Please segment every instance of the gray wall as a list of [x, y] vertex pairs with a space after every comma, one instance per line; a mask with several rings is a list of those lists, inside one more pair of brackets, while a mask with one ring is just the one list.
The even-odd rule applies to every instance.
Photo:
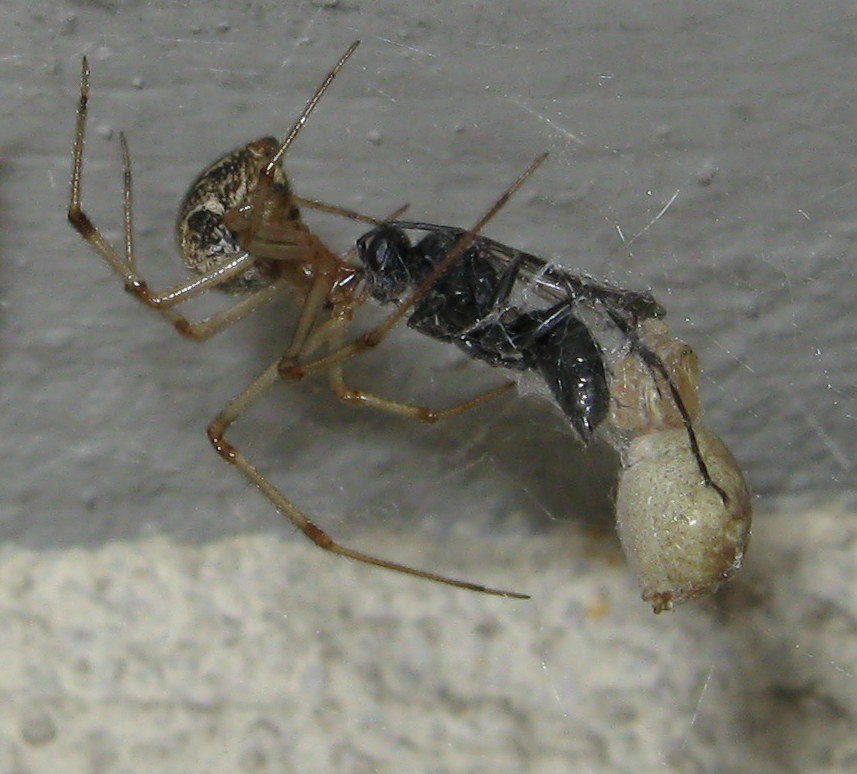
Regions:
[[[849, 4], [781, 6], [673, 4], [529, 2], [525, 13], [454, 4], [254, 4], [249, 11], [226, 4], [45, 4], [43, 13], [13, 6], [15, 23], [5, 23], [2, 241], [4, 434], [16, 451], [2, 463], [14, 486], [4, 489], [4, 520], [11, 534], [81, 539], [108, 530], [126, 536], [148, 517], [161, 529], [203, 533], [215, 528], [207, 519], [188, 528], [175, 499], [230, 498], [236, 482], [205, 447], [201, 429], [215, 410], [288, 340], [282, 309], [198, 347], [185, 343], [129, 299], [63, 221], [79, 57], [88, 53], [93, 69], [92, 120], [85, 181], [85, 205], [108, 236], [119, 241], [121, 180], [116, 132], [127, 131], [135, 164], [137, 244], [142, 269], [156, 286], [180, 280], [172, 234], [175, 206], [196, 172], [223, 151], [259, 135], [283, 132], [322, 76], [351, 39], [365, 41], [290, 154], [289, 167], [299, 192], [381, 214], [408, 200], [414, 218], [467, 225], [537, 153], [549, 149], [551, 159], [487, 230], [491, 236], [629, 287], [650, 287], [669, 309], [673, 330], [694, 345], [703, 362], [706, 416], [741, 460], [758, 495], [836, 497], [853, 489], [855, 392], [851, 278], [853, 70]], [[279, 416], [250, 429], [269, 454], [329, 456], [330, 478], [339, 476], [338, 461], [354, 467], [350, 426], [372, 426], [376, 442], [408, 460], [421, 431], [333, 407], [325, 396], [298, 391], [269, 409]], [[383, 369], [388, 393], [432, 401], [488, 383], [493, 375], [460, 366], [458, 354], [403, 336], [371, 367], [355, 364], [355, 374]], [[501, 478], [519, 468], [503, 445], [578, 459], [560, 421], [545, 407], [504, 405], [472, 421], [487, 430], [478, 455], [495, 458]], [[312, 225], [335, 247], [344, 250], [361, 230], [352, 223], [311, 216]], [[548, 471], [536, 470], [527, 484], [548, 491], [564, 485]], [[137, 513], [116, 522], [115, 511], [130, 493]], [[282, 432], [292, 449], [280, 452]]]
[[[81, 54], [92, 66], [91, 118], [84, 187], [85, 207], [108, 238], [121, 244], [121, 172], [117, 132], [126, 131], [135, 164], [137, 248], [141, 270], [159, 288], [181, 279], [172, 234], [175, 210], [190, 180], [219, 154], [256, 137], [284, 132], [327, 70], [354, 38], [364, 41], [294, 146], [287, 164], [299, 193], [381, 216], [407, 200], [416, 219], [467, 226], [539, 152], [551, 151], [547, 163], [486, 230], [490, 236], [624, 286], [651, 289], [669, 310], [672, 331], [693, 345], [702, 360], [707, 423], [724, 438], [747, 471], [760, 515], [739, 606], [654, 625], [625, 576], [609, 529], [614, 459], [607, 449], [580, 450], [554, 408], [536, 399], [509, 399], [442, 427], [424, 428], [336, 405], [320, 381], [276, 391], [237, 428], [235, 438], [284, 490], [338, 536], [377, 550], [369, 535], [388, 537], [383, 554], [480, 580], [516, 584], [547, 596], [566, 587], [564, 555], [587, 590], [627, 581], [614, 599], [612, 627], [566, 644], [576, 608], [563, 597], [523, 615], [492, 607], [510, 629], [496, 657], [524, 671], [511, 687], [488, 681], [511, 724], [533, 722], [542, 759], [500, 726], [480, 729], [481, 709], [470, 716], [480, 743], [468, 748], [455, 725], [434, 738], [463, 757], [443, 771], [482, 771], [496, 749], [494, 771], [559, 771], [588, 759], [593, 771], [666, 770], [672, 752], [701, 749], [697, 770], [741, 771], [747, 759], [765, 771], [808, 770], [827, 757], [808, 744], [780, 745], [796, 728], [828, 729], [857, 710], [848, 658], [816, 642], [811, 662], [771, 659], [770, 674], [758, 670], [752, 655], [791, 652], [807, 642], [819, 596], [844, 616], [857, 582], [852, 552], [838, 553], [857, 533], [852, 514], [818, 520], [810, 509], [780, 521], [770, 514], [786, 502], [853, 506], [857, 364], [854, 315], [857, 71], [854, 3], [531, 1], [515, 3], [394, 2], [5, 2], [0, 30], [0, 403], [0, 529], [11, 555], [90, 563], [70, 550], [109, 551], [114, 540], [169, 563], [170, 551], [138, 539], [154, 533], [203, 551], [220, 539], [278, 534], [296, 586], [322, 598], [291, 616], [311, 637], [355, 582], [373, 600], [414, 589], [401, 608], [414, 613], [450, 592], [330, 561], [292, 535], [267, 503], [209, 450], [203, 428], [219, 408], [286, 345], [294, 310], [287, 300], [200, 346], [183, 341], [132, 300], [64, 220]], [[444, 405], [497, 379], [456, 352], [400, 330], [382, 350], [350, 366], [354, 382], [396, 397]], [[629, 706], [641, 721], [627, 742], [607, 731], [597, 744], [547, 742], [545, 726], [570, 720], [610, 729]], [[307, 214], [314, 229], [336, 250], [346, 250], [362, 229], [349, 221]], [[730, 748], [730, 728], [766, 729], [786, 701], [794, 725]], [[616, 688], [603, 661], [600, 690], [587, 695], [586, 664], [600, 652], [623, 664]], [[435, 623], [468, 622], [485, 601], [469, 597]], [[455, 717], [446, 684], [434, 686], [425, 711]], [[615, 698], [640, 675], [640, 663], [659, 663], [662, 670], [647, 688]], [[380, 751], [364, 769], [339, 761], [339, 770], [413, 770], [405, 753], [384, 768]], [[736, 652], [741, 652], [752, 696], [730, 681]], [[725, 620], [742, 633], [739, 644], [707, 639]], [[831, 686], [832, 695], [789, 701], [804, 686]], [[519, 688], [528, 681], [537, 686], [533, 707], [518, 708]], [[351, 718], [367, 726], [383, 708], [370, 701]], [[824, 591], [815, 591], [816, 563], [836, 569]], [[366, 676], [379, 669], [373, 644], [358, 658]], [[423, 675], [441, 660], [402, 666]], [[697, 727], [693, 709], [705, 696], [706, 715]], [[592, 526], [607, 528], [600, 542], [584, 536]], [[193, 580], [194, 566], [182, 565], [175, 576]], [[443, 642], [471, 642], [468, 635], [448, 634]], [[406, 553], [421, 541], [435, 553]], [[555, 696], [555, 715], [537, 714]], [[247, 599], [259, 591], [245, 578]], [[762, 620], [741, 624], [756, 609]]]

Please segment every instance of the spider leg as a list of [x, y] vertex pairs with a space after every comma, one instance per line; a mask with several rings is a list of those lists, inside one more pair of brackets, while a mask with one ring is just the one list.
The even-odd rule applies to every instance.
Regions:
[[133, 201], [131, 164], [126, 137], [120, 134], [123, 159], [123, 210], [125, 255], [124, 259], [94, 225], [81, 206], [81, 190], [86, 123], [88, 108], [90, 70], [86, 56], [82, 60], [81, 88], [73, 150], [73, 162], [68, 210], [68, 219], [72, 225], [123, 281], [126, 289], [147, 305], [155, 310], [183, 335], [195, 340], [202, 340], [242, 318], [269, 301], [287, 286], [284, 281], [278, 281], [240, 300], [229, 308], [196, 322], [192, 322], [171, 307], [205, 292], [241, 274], [251, 267], [254, 259], [250, 255], [242, 256], [199, 277], [160, 292], [153, 292], [137, 272], [133, 241], [132, 205]]
[[280, 380], [279, 359], [269, 366], [217, 415], [208, 427], [208, 436], [217, 453], [243, 473], [248, 480], [258, 487], [279, 512], [290, 521], [318, 546], [326, 550], [357, 561], [461, 588], [494, 595], [525, 599], [528, 595], [489, 587], [432, 573], [383, 559], [352, 549], [337, 542], [326, 532], [319, 527], [251, 464], [241, 451], [224, 439], [226, 432], [242, 413]]
[[[338, 362], [331, 365], [328, 370], [328, 377], [330, 389], [339, 400], [350, 405], [369, 407], [387, 412], [403, 418], [433, 423], [476, 407], [506, 393], [515, 386], [515, 382], [508, 382], [486, 391], [472, 398], [441, 409], [401, 402], [372, 393], [350, 387], [345, 383], [342, 363]], [[341, 347], [345, 331], [350, 321], [350, 309], [342, 313], [333, 312], [329, 319], [315, 329], [301, 350], [301, 355], [306, 356], [325, 344], [330, 351], [338, 351]], [[288, 353], [280, 361], [279, 368], [283, 378], [288, 379], [291, 367], [301, 361]]]
[[276, 169], [281, 165], [289, 148], [296, 138], [325, 93], [341, 69], [360, 44], [359, 40], [351, 44], [314, 93], [268, 163], [260, 173], [255, 190], [251, 199], [249, 231], [254, 234], [260, 230], [264, 216], [264, 202], [268, 201], [274, 186], [274, 177]]
[[407, 204], [400, 208], [392, 215], [382, 219], [377, 218], [365, 215], [354, 210], [323, 202], [294, 195], [294, 200], [299, 206], [317, 210], [336, 215], [352, 220], [377, 226], [389, 220], [397, 219], [409, 206]]
[[295, 361], [304, 352], [310, 351], [328, 338], [340, 336], [350, 314], [350, 307], [347, 302], [340, 305], [323, 324], [315, 324], [324, 307], [330, 288], [330, 277], [320, 273], [313, 283], [305, 301], [292, 342], [284, 355], [269, 366], [217, 415], [208, 427], [207, 433], [210, 441], [218, 454], [241, 471], [247, 479], [257, 486], [276, 508], [318, 546], [328, 551], [362, 562], [453, 586], [494, 595], [528, 599], [526, 594], [492, 588], [444, 576], [375, 557], [337, 543], [330, 535], [315, 524], [275, 486], [262, 475], [234, 445], [225, 440], [226, 431], [243, 413], [275, 384], [281, 380], [280, 369], [283, 361]]
[[463, 235], [408, 299], [399, 305], [396, 310], [378, 325], [356, 339], [325, 356], [309, 362], [297, 364], [282, 372], [284, 377], [299, 379], [314, 371], [325, 370], [379, 344], [387, 334], [412, 308], [416, 303], [424, 297], [431, 287], [456, 259], [464, 252], [481, 230], [507, 202], [510, 198], [545, 160], [548, 154], [544, 153], [535, 159], [529, 166], [503, 193], [470, 230]]
[[448, 417], [457, 415], [483, 404], [508, 392], [515, 387], [515, 382], [507, 382], [469, 399], [441, 409], [435, 409], [420, 405], [408, 404], [347, 386], [344, 381], [341, 364], [338, 363], [331, 367], [329, 375], [330, 388], [339, 400], [350, 405], [365, 406], [388, 412], [403, 418], [420, 420], [430, 423], [437, 422]]

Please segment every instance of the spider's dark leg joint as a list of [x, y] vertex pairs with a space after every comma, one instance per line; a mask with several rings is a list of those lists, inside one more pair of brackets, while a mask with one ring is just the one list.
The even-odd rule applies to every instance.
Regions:
[[363, 348], [375, 348], [381, 341], [385, 332], [378, 330], [373, 330], [363, 335], [359, 340]]
[[173, 322], [174, 329], [181, 335], [192, 340], [196, 341], [200, 340], [201, 337], [196, 334], [192, 325], [188, 320], [182, 318], [174, 321]]
[[207, 430], [207, 434], [210, 442], [217, 453], [228, 462], [233, 462], [236, 457], [236, 449], [223, 438], [224, 429], [215, 421], [210, 424]]
[[304, 534], [317, 545], [323, 549], [330, 550], [334, 547], [334, 541], [327, 533], [308, 520], [302, 527]]
[[80, 208], [70, 208], [67, 214], [68, 220], [75, 229], [85, 239], [90, 239], [96, 232], [94, 225], [86, 214]]
[[146, 282], [138, 277], [131, 277], [126, 280], [124, 288], [127, 292], [139, 298], [143, 303], [156, 308], [160, 306], [160, 299], [153, 296]]
[[[163, 304], [163, 300], [160, 296], [153, 295], [147, 283], [142, 279], [134, 275], [125, 278], [124, 290], [128, 293], [136, 297], [139, 301], [156, 310], [162, 308]], [[177, 332], [184, 336], [195, 340], [199, 338], [195, 332], [193, 325], [183, 317], [170, 320]]]
[[285, 380], [295, 381], [299, 381], [306, 377], [306, 371], [299, 365], [286, 361], [280, 363], [278, 366], [278, 373], [280, 377]]

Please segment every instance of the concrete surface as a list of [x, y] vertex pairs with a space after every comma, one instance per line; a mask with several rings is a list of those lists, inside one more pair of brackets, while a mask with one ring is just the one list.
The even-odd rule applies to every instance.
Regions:
[[[847, 772], [857, 767], [857, 523], [854, 480], [857, 356], [854, 315], [856, 12], [851, 3], [737, 3], [529, 0], [511, 5], [448, 2], [10, 2], [0, 32], [0, 370], [0, 531], [0, 771], [7, 772], [698, 772]], [[374, 553], [454, 575], [531, 592], [533, 601], [492, 600], [328, 558], [306, 543], [207, 448], [204, 425], [287, 342], [291, 313], [287, 300], [200, 346], [184, 342], [130, 299], [64, 221], [80, 55], [92, 65], [92, 109], [84, 195], [87, 209], [110, 240], [122, 239], [118, 130], [127, 131], [135, 166], [137, 243], [141, 266], [156, 288], [179, 280], [171, 225], [188, 181], [217, 155], [254, 137], [283, 132], [336, 58], [357, 37], [364, 42], [293, 148], [288, 165], [299, 193], [381, 215], [407, 200], [415, 218], [465, 225], [474, 220], [539, 151], [550, 150], [549, 162], [491, 224], [489, 235], [623, 285], [651, 289], [669, 308], [673, 331], [691, 343], [702, 359], [707, 419], [742, 462], [757, 495], [758, 516], [746, 568], [718, 599], [655, 618], [642, 603], [612, 534], [610, 499], [614, 460], [606, 450], [580, 451], [552, 408], [534, 399], [511, 399], [442, 427], [423, 428], [335, 405], [320, 382], [270, 395], [234, 436], [285, 491], [338, 537]], [[441, 404], [471, 394], [497, 377], [404, 330], [380, 352], [350, 368], [356, 382], [407, 399]], [[313, 216], [311, 225], [335, 248], [344, 250], [361, 230], [348, 222]]]

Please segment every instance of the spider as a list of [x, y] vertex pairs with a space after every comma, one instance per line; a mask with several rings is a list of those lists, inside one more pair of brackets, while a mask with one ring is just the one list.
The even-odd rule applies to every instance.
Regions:
[[[539, 156], [470, 230], [394, 220], [405, 208], [382, 220], [294, 194], [281, 164], [288, 150], [326, 90], [359, 43], [353, 43], [322, 82], [282, 142], [264, 137], [218, 159], [193, 182], [180, 209], [176, 232], [182, 257], [195, 279], [154, 294], [137, 272], [133, 249], [131, 163], [126, 137], [120, 134], [124, 173], [124, 257], [102, 237], [81, 208], [81, 182], [89, 84], [89, 65], [83, 61], [68, 215], [72, 225], [123, 280], [126, 289], [172, 324], [180, 334], [200, 341], [256, 310], [285, 288], [292, 288], [301, 306], [291, 345], [216, 416], [207, 429], [215, 450], [257, 486], [280, 512], [320, 547], [356, 560], [467, 589], [524, 599], [526, 595], [454, 579], [371, 556], [337, 543], [276, 488], [224, 436], [231, 425], [276, 382], [325, 372], [334, 396], [347, 403], [367, 406], [431, 423], [478, 406], [515, 386], [511, 382], [443, 410], [407, 404], [347, 387], [342, 370], [345, 361], [378, 344], [400, 319], [424, 334], [457, 344], [471, 357], [514, 370], [537, 370], [580, 438], [588, 442], [602, 423], [610, 428], [610, 439], [622, 454], [624, 469], [617, 495], [617, 514], [623, 546], [643, 579], [644, 595], [659, 612], [676, 602], [710, 592], [739, 564], [749, 525], [749, 497], [737, 464], [717, 437], [697, 424], [695, 357], [686, 345], [669, 338], [660, 320], [665, 312], [649, 294], [617, 289], [574, 275], [531, 255], [482, 237], [480, 231], [547, 156]], [[301, 205], [373, 225], [356, 244], [361, 267], [329, 251], [300, 218]], [[224, 311], [193, 323], [173, 309], [177, 304], [215, 288], [245, 296]], [[344, 339], [355, 309], [370, 297], [397, 307], [381, 324], [346, 345]], [[412, 231], [427, 233], [416, 246], [407, 237]], [[673, 499], [654, 508], [651, 504], [667, 491]], [[685, 556], [674, 547], [691, 542], [695, 548]], [[606, 328], [619, 343], [605, 344]], [[704, 521], [704, 534], [694, 526]]]
[[[329, 86], [360, 43], [353, 42], [325, 78], [281, 142], [267, 136], [224, 155], [204, 170], [190, 187], [180, 208], [176, 229], [180, 253], [193, 279], [159, 292], [153, 291], [138, 271], [133, 242], [131, 161], [127, 138], [119, 134], [123, 166], [124, 255], [106, 240], [81, 207], [81, 195], [84, 148], [90, 86], [90, 67], [83, 57], [68, 210], [70, 224], [123, 281], [125, 289], [171, 324], [182, 335], [199, 342], [250, 314], [287, 289], [291, 289], [301, 307], [289, 347], [217, 415], [206, 430], [215, 451], [262, 491], [276, 508], [320, 548], [358, 561], [474, 591], [523, 599], [528, 595], [447, 577], [369, 555], [338, 543], [281, 493], [225, 436], [230, 426], [279, 380], [298, 380], [311, 371], [325, 371], [333, 394], [344, 403], [373, 407], [407, 418], [433, 422], [477, 406], [508, 391], [514, 384], [504, 384], [456, 405], [441, 409], [403, 403], [346, 386], [342, 366], [347, 359], [378, 345], [393, 326], [424, 294], [482, 227], [548, 156], [539, 156], [507, 190], [405, 302], [382, 323], [348, 344], [342, 343], [355, 309], [368, 298], [361, 286], [362, 269], [329, 250], [301, 219], [300, 206], [319, 210], [376, 226], [385, 221], [344, 208], [295, 195], [282, 165], [287, 152]], [[175, 309], [176, 305], [214, 289], [243, 296], [228, 308], [198, 321], [191, 321]], [[328, 355], [314, 356], [323, 347]], [[389, 217], [401, 215], [404, 206]]]

